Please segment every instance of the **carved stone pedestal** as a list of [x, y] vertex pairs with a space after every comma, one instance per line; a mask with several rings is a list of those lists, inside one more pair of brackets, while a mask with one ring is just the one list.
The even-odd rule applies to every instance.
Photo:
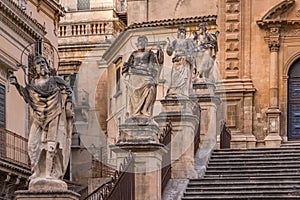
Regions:
[[201, 141], [201, 146], [207, 146], [214, 147], [216, 143], [218, 129], [217, 128], [217, 114], [216, 116], [217, 109], [217, 105], [221, 103], [221, 102], [220, 98], [216, 97], [214, 91], [216, 86], [212, 83], [203, 83], [205, 82], [201, 83], [193, 84], [194, 93], [197, 100], [201, 108], [201, 123], [200, 121], [201, 127], [200, 131], [201, 137], [200, 135]]
[[75, 192], [68, 190], [41, 190], [37, 191], [25, 190], [15, 191], [16, 196], [16, 200], [79, 200], [80, 196], [80, 195]]
[[171, 121], [172, 125], [171, 153], [172, 178], [194, 178], [198, 177], [197, 173], [194, 167], [194, 140], [198, 125], [199, 125], [199, 116], [195, 114], [198, 107], [197, 103], [194, 102], [189, 99], [169, 99], [161, 100], [162, 106], [162, 111], [159, 115], [155, 117], [155, 121], [157, 121], [160, 127], [163, 128], [167, 122]]
[[157, 124], [153, 119], [146, 117], [133, 117], [135, 118], [130, 118], [126, 119], [125, 123], [119, 126], [119, 130], [120, 134], [117, 142], [120, 143], [128, 143], [143, 142], [141, 141], [148, 143], [158, 143], [158, 140], [159, 128]]
[[116, 153], [117, 157], [117, 162], [119, 166], [128, 154], [129, 151], [131, 151], [133, 155], [134, 159], [134, 168], [135, 178], [135, 200], [143, 200], [147, 199], [160, 200], [161, 198], [161, 179], [162, 157], [165, 152], [164, 146], [160, 144], [148, 143], [138, 143], [126, 144], [117, 144], [111, 148]]
[[130, 173], [135, 173], [135, 200], [141, 200], [148, 199], [161, 200], [161, 178], [162, 158], [163, 154], [167, 152], [163, 144], [160, 144], [158, 140], [159, 128], [157, 124], [153, 119], [145, 117], [138, 117], [134, 118], [130, 118], [125, 121], [125, 124], [122, 124], [119, 126], [120, 134], [117, 144], [111, 146], [112, 151], [116, 152], [117, 160], [117, 166], [120, 166], [123, 162], [124, 158], [128, 156], [129, 151], [133, 154], [134, 162], [134, 171]]
[[265, 138], [264, 140], [265, 142], [265, 147], [269, 147], [267, 148], [274, 147], [280, 147], [280, 145], [282, 141], [282, 139], [280, 135], [280, 115], [281, 113], [279, 109], [274, 109], [270, 108], [267, 112], [268, 120], [268, 134]]
[[67, 185], [64, 181], [60, 180], [52, 179], [40, 178], [36, 178], [32, 180], [31, 180], [29, 184], [29, 190], [32, 191], [42, 191], [47, 190], [51, 191], [60, 190], [67, 190]]
[[161, 179], [162, 157], [166, 150], [163, 144], [159, 144], [158, 140], [159, 128], [155, 122], [151, 119], [143, 118], [139, 117], [134, 119], [131, 118], [126, 120], [126, 123], [119, 126], [120, 133], [120, 137], [116, 145], [112, 145], [111, 148], [116, 154], [117, 158], [117, 166], [120, 166], [123, 162], [124, 158], [128, 156], [129, 151], [133, 154], [134, 162], [134, 171], [130, 173], [135, 173], [135, 200], [143, 200], [147, 199], [160, 200], [161, 198]]
[[221, 100], [215, 96], [214, 89], [215, 91], [215, 85], [212, 83], [206, 82], [197, 83], [193, 84], [194, 93], [196, 100], [197, 98], [198, 103], [201, 108], [201, 120], [200, 125], [201, 123], [200, 132], [200, 149], [197, 154], [199, 161], [197, 164], [197, 170], [199, 175], [201, 176], [205, 173], [208, 160], [210, 157], [212, 151], [217, 143], [217, 137], [219, 130], [217, 120], [217, 105], [221, 103]]

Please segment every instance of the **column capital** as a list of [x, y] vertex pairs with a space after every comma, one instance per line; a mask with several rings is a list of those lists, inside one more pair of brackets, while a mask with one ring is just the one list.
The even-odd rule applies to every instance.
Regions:
[[268, 46], [270, 50], [270, 52], [278, 52], [280, 48], [280, 43], [278, 39], [278, 41], [276, 40], [272, 40], [268, 42]]
[[269, 30], [267, 34], [268, 35], [267, 38], [268, 46], [270, 50], [270, 52], [278, 52], [280, 47], [280, 28], [278, 27], [271, 27], [267, 30]]

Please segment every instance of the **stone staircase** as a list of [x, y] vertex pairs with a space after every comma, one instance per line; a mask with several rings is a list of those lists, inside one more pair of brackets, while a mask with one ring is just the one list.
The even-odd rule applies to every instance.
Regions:
[[190, 179], [186, 189], [181, 200], [196, 199], [215, 200], [220, 199], [224, 200], [231, 199], [241, 200], [246, 199], [254, 199], [283, 200], [296, 199], [300, 200], [300, 143], [287, 143], [278, 148], [235, 149], [214, 150], [208, 164], [206, 172], [203, 178], [195, 179]]

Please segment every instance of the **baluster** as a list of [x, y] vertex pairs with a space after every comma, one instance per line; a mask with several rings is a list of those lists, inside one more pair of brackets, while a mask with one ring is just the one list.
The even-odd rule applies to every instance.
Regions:
[[96, 24], [96, 34], [99, 34], [99, 24]]
[[90, 32], [93, 36], [94, 32], [94, 24], [91, 24], [90, 28]]
[[107, 24], [105, 22], [103, 25], [103, 32], [101, 33], [105, 34]]

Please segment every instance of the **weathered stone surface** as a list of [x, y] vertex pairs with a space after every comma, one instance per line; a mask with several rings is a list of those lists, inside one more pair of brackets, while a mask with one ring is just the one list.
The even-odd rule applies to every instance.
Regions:
[[58, 200], [79, 200], [80, 195], [72, 191], [68, 190], [49, 190], [35, 191], [21, 190], [15, 192], [16, 196], [16, 200]]
[[161, 200], [161, 178], [162, 158], [163, 154], [167, 152], [165, 151], [164, 145], [156, 143], [152, 143], [141, 141], [142, 142], [137, 141], [133, 142], [128, 143], [119, 143], [110, 147], [116, 153], [117, 159], [117, 166], [120, 166], [124, 159], [128, 154], [129, 150], [133, 154], [134, 160], [134, 171], [129, 173], [135, 173], [135, 200], [142, 200], [146, 199]]
[[37, 191], [41, 191], [43, 190], [48, 191], [63, 190], [67, 190], [67, 185], [64, 181], [57, 179], [52, 179], [40, 178], [36, 178], [32, 180], [31, 180], [29, 184], [29, 190]]
[[117, 143], [132, 143], [132, 144], [136, 143], [140, 143], [144, 142], [149, 143], [158, 143], [159, 128], [156, 122], [152, 119], [148, 117], [135, 117], [133, 118], [128, 118], [125, 122], [125, 123], [120, 125], [119, 128], [119, 137]]
[[196, 111], [197, 104], [191, 100], [187, 99], [168, 99], [161, 101], [163, 108], [161, 113], [157, 116], [155, 118], [161, 128], [163, 128], [166, 122], [171, 121], [172, 125], [171, 153], [172, 178], [196, 178], [197, 174], [194, 168], [194, 144], [195, 132], [199, 122], [199, 116], [196, 115]]

